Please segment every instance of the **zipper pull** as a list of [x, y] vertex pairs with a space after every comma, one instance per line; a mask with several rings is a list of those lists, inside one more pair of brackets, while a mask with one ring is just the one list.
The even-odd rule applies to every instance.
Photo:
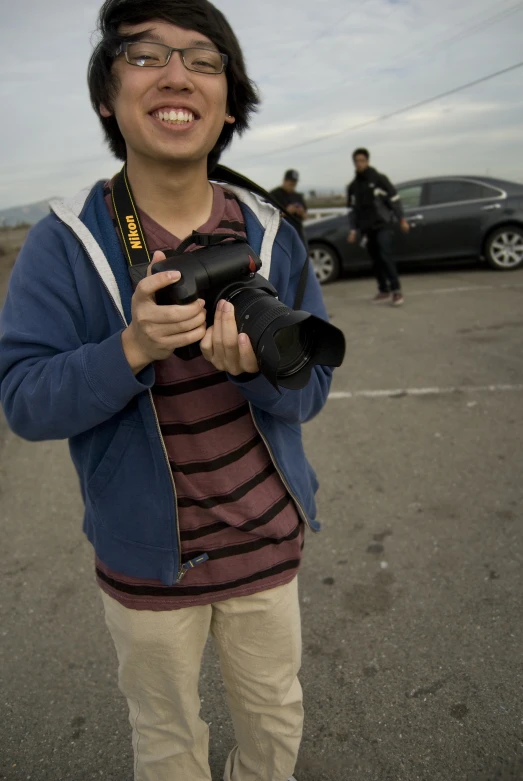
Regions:
[[189, 570], [194, 568], [199, 565], [204, 563], [209, 560], [209, 555], [205, 553], [183, 564], [178, 574], [177, 583], [181, 582]]

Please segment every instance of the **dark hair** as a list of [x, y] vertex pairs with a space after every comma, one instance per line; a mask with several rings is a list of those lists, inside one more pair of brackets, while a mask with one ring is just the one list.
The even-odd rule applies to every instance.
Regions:
[[154, 20], [160, 20], [190, 30], [194, 30], [208, 37], [229, 60], [225, 73], [228, 87], [228, 109], [236, 121], [233, 125], [225, 124], [216, 144], [208, 157], [208, 169], [210, 173], [218, 162], [221, 154], [230, 143], [235, 133], [241, 134], [248, 128], [250, 116], [257, 108], [260, 102], [256, 86], [248, 77], [242, 52], [238, 41], [225, 16], [207, 0], [123, 0], [105, 0], [99, 12], [98, 27], [101, 37], [91, 56], [88, 73], [88, 81], [91, 103], [101, 122], [109, 147], [117, 158], [126, 161], [127, 154], [125, 141], [114, 116], [102, 117], [100, 113], [100, 103], [110, 107], [118, 89], [118, 81], [112, 71], [115, 52], [120, 43], [126, 38], [118, 32], [122, 24], [134, 25]]
[[354, 161], [356, 157], [357, 156], [362, 155], [368, 160], [370, 159], [370, 155], [369, 151], [365, 148], [359, 148], [354, 151], [352, 157]]

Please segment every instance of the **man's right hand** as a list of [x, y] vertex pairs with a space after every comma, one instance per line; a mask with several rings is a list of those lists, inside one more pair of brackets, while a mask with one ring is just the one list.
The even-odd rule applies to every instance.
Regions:
[[357, 231], [353, 230], [351, 230], [348, 235], [347, 238], [348, 243], [353, 244], [355, 244], [357, 240]]
[[156, 304], [155, 295], [157, 291], [179, 280], [181, 272], [175, 271], [163, 272], [151, 275], [151, 264], [166, 259], [163, 252], [155, 252], [146, 277], [137, 286], [132, 299], [132, 319], [130, 324], [122, 333], [122, 341], [124, 353], [135, 376], [153, 361], [162, 360], [170, 356], [176, 348], [182, 347], [202, 340], [206, 332], [206, 315], [203, 299], [183, 306], [175, 305], [161, 306]]

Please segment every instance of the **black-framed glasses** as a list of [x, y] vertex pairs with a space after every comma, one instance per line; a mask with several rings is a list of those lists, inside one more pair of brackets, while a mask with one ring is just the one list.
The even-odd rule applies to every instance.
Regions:
[[178, 52], [186, 69], [190, 71], [215, 75], [223, 73], [228, 62], [228, 56], [212, 49], [194, 47], [179, 49], [155, 42], [139, 41], [121, 42], [114, 56], [124, 53], [127, 62], [131, 65], [142, 67], [165, 67], [169, 62], [173, 52]]

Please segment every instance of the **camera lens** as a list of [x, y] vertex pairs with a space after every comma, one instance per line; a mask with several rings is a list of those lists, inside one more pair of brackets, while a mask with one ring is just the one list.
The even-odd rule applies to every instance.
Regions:
[[238, 286], [227, 291], [227, 296], [234, 306], [238, 330], [246, 333], [250, 339], [262, 373], [275, 387], [280, 386], [291, 389], [302, 389], [309, 380], [313, 366], [320, 363], [331, 366], [341, 364], [345, 348], [343, 336], [340, 331], [328, 323], [305, 312], [292, 310], [264, 289]]
[[278, 368], [278, 377], [285, 377], [290, 376], [298, 372], [308, 363], [311, 358], [313, 343], [311, 332], [307, 327], [306, 322], [302, 322], [286, 327], [282, 328], [274, 334], [274, 339], [280, 355], [280, 362]]

